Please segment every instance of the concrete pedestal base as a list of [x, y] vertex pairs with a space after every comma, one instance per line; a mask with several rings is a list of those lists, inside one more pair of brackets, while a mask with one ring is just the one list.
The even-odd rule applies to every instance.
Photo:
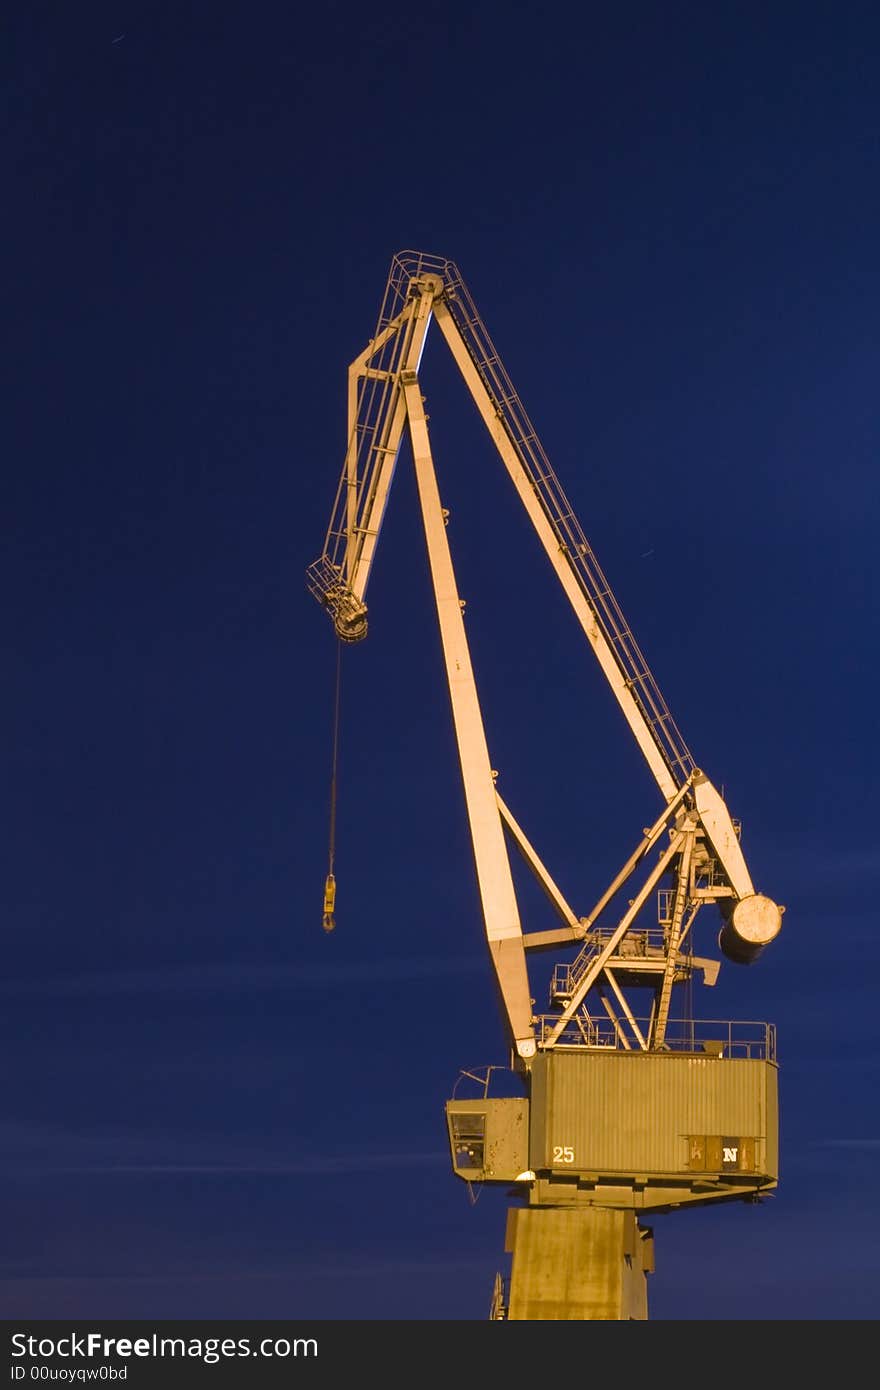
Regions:
[[649, 1228], [640, 1227], [633, 1211], [595, 1207], [575, 1208], [535, 1207], [509, 1211], [506, 1248], [513, 1255], [507, 1314], [507, 1320], [647, 1320], [647, 1274], [653, 1271], [653, 1238]]

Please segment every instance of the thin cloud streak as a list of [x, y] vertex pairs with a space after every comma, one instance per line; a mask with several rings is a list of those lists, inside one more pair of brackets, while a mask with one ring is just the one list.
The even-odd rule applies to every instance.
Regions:
[[[298, 1278], [362, 1279], [388, 1275], [403, 1276], [479, 1271], [485, 1272], [485, 1260], [479, 1257], [457, 1260], [408, 1260], [366, 1261], [360, 1256], [340, 1254], [327, 1261], [310, 1260], [306, 1263], [294, 1261], [277, 1268], [270, 1267], [236, 1268], [231, 1279], [233, 1283], [249, 1280], [289, 1280]], [[18, 1291], [30, 1285], [39, 1286], [54, 1283], [62, 1284], [74, 1278], [76, 1285], [156, 1284], [162, 1286], [170, 1281], [185, 1279], [187, 1284], [208, 1282], [231, 1283], [228, 1271], [200, 1268], [173, 1267], [169, 1273], [139, 1273], [135, 1272], [67, 1275], [55, 1272], [43, 1275], [29, 1271], [18, 1276], [10, 1268], [0, 1274], [0, 1290], [6, 1284]]]
[[359, 985], [366, 982], [396, 982], [420, 979], [483, 973], [486, 968], [485, 960], [475, 956], [444, 958], [396, 958], [334, 964], [313, 963], [301, 966], [265, 964], [255, 965], [220, 964], [154, 967], [139, 970], [92, 972], [67, 977], [11, 979], [0, 982], [0, 997], [31, 998], [87, 997], [103, 995], [208, 992], [285, 991], [299, 987]]
[[354, 1155], [288, 1164], [256, 1163], [251, 1164], [165, 1163], [42, 1166], [36, 1170], [32, 1165], [26, 1170], [29, 1176], [72, 1175], [130, 1176], [147, 1175], [173, 1175], [196, 1174], [202, 1176], [318, 1177], [371, 1172], [401, 1167], [428, 1166], [448, 1167], [449, 1157], [441, 1152], [408, 1154], [399, 1152], [385, 1155]]
[[880, 1138], [832, 1138], [812, 1141], [811, 1147], [824, 1149], [831, 1148], [838, 1148], [857, 1151], [861, 1150], [873, 1152], [880, 1150]]
[[243, 1149], [230, 1153], [228, 1140], [224, 1145], [227, 1162], [210, 1162], [203, 1155], [217, 1148], [216, 1137], [201, 1135], [181, 1142], [180, 1137], [118, 1132], [105, 1135], [80, 1134], [8, 1122], [0, 1127], [0, 1172], [8, 1177], [41, 1178], [52, 1176], [114, 1176], [163, 1175], [316, 1177], [376, 1172], [401, 1168], [448, 1166], [448, 1155], [439, 1149], [430, 1151], [348, 1152], [279, 1160], [271, 1152]]

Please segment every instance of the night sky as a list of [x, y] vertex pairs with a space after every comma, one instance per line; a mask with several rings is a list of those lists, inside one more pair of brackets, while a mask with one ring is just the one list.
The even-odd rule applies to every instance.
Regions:
[[[772, 1199], [656, 1217], [653, 1319], [873, 1319], [878, 1313], [877, 779], [877, 645], [880, 406], [880, 18], [873, 4], [384, 4], [36, 2], [7, 7], [2, 45], [3, 295], [2, 759], [5, 793], [0, 1034], [0, 1315], [9, 1318], [484, 1319], [503, 1254], [506, 1194], [486, 1189], [474, 1205], [449, 1165], [443, 1108], [461, 1069], [507, 1060], [483, 929], [410, 457], [403, 451], [369, 587], [370, 637], [343, 655], [335, 934], [322, 932], [336, 641], [305, 585], [305, 567], [320, 553], [346, 443], [346, 367], [372, 335], [392, 255], [410, 247], [457, 262], [696, 760], [726, 793], [756, 886], [788, 907], [781, 937], [752, 968], [724, 964], [715, 990], [694, 989], [698, 1017], [773, 1021], [779, 1032], [782, 1173]], [[490, 747], [501, 790], [577, 911], [586, 913], [663, 803], [434, 328], [421, 374]], [[527, 928], [553, 926], [535, 888], [522, 889]], [[709, 908], [697, 919], [697, 945], [712, 955], [718, 922]]]

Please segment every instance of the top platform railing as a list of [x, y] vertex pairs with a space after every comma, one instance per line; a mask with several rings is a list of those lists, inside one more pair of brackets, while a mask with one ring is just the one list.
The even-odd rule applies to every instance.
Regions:
[[[656, 1050], [650, 1049], [652, 1055], [670, 1053], [727, 1059], [744, 1058], [776, 1062], [776, 1030], [774, 1024], [754, 1021], [668, 1020], [663, 1046]], [[643, 1052], [634, 1041], [626, 1019], [622, 1017], [613, 1022], [609, 1017], [588, 1018], [581, 1012], [572, 1018], [554, 1045], [558, 1049], [579, 1049]], [[559, 1014], [538, 1015], [537, 1031], [539, 1049], [548, 1039], [559, 1021]], [[650, 1019], [635, 1019], [644, 1037], [650, 1037]]]

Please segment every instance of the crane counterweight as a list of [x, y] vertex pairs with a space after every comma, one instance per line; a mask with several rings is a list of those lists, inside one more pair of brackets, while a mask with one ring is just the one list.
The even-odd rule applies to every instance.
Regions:
[[776, 939], [782, 925], [782, 919], [785, 908], [762, 894], [754, 894], [735, 902], [719, 934], [718, 943], [724, 955], [734, 962], [748, 964], [754, 962], [767, 946]]

